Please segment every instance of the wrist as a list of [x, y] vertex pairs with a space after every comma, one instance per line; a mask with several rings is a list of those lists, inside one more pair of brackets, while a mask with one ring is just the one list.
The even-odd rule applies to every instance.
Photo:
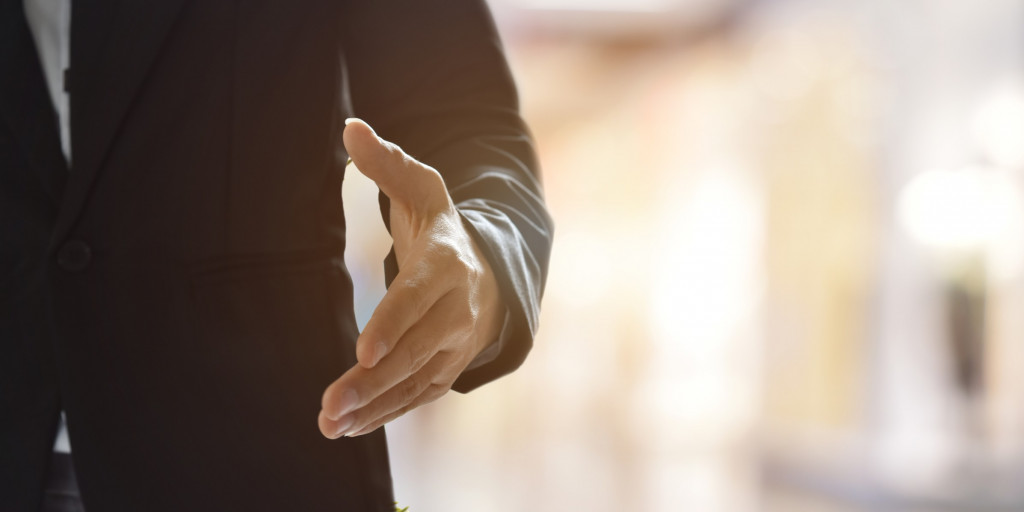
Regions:
[[481, 254], [474, 242], [474, 248], [481, 263], [482, 269], [479, 290], [479, 311], [476, 326], [476, 344], [474, 356], [478, 355], [498, 340], [504, 326], [507, 310], [501, 298], [499, 289], [495, 275], [486, 259]]

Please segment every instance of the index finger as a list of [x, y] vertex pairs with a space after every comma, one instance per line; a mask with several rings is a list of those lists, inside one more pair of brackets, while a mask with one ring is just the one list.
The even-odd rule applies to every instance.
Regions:
[[421, 319], [434, 304], [451, 289], [445, 281], [434, 277], [425, 264], [421, 263], [399, 272], [368, 321], [356, 344], [356, 355], [360, 365], [366, 368], [373, 368], [386, 354], [391, 351], [405, 332]]

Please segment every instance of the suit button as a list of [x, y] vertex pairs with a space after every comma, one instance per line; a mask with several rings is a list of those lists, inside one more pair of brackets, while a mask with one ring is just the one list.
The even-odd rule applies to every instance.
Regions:
[[58, 252], [57, 259], [58, 266], [65, 271], [74, 272], [79, 272], [87, 268], [91, 260], [91, 249], [86, 243], [80, 240], [70, 240], [63, 245]]

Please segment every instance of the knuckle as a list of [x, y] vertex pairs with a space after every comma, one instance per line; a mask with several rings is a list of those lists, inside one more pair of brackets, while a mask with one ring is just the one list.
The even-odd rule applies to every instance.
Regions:
[[400, 383], [398, 393], [401, 404], [407, 404], [415, 400], [419, 396], [421, 387], [418, 381], [414, 378], [411, 377]]
[[456, 345], [466, 340], [474, 334], [476, 327], [478, 314], [470, 305], [462, 305], [459, 311], [455, 312], [450, 321], [445, 328], [444, 336], [450, 343], [446, 346]]
[[424, 169], [428, 167], [423, 164], [419, 161], [413, 157], [403, 152], [403, 164], [406, 169], [411, 172], [420, 172]]
[[415, 342], [407, 341], [404, 345], [405, 347], [403, 351], [405, 355], [408, 367], [411, 372], [415, 372], [422, 368], [426, 362], [428, 354], [424, 347], [420, 344]]
[[381, 146], [386, 156], [393, 160], [399, 161], [404, 164], [407, 156], [403, 150], [396, 144], [387, 140], [381, 139]]
[[473, 285], [480, 280], [481, 270], [471, 255], [456, 245], [447, 241], [436, 241], [429, 248], [433, 257], [439, 262], [438, 267], [442, 276], [454, 281], [454, 285]]
[[479, 280], [482, 274], [482, 269], [472, 252], [457, 243], [446, 242], [443, 251], [444, 256], [447, 258], [447, 270], [461, 279], [466, 281], [470, 284], [474, 283]]
[[474, 281], [478, 279], [480, 274], [480, 269], [472, 255], [467, 251], [458, 251], [458, 260], [460, 271], [469, 279]]
[[476, 303], [472, 293], [465, 288], [454, 291], [454, 299], [457, 305], [453, 311], [446, 329], [449, 334], [457, 339], [461, 339], [467, 333], [471, 333], [474, 329], [479, 316], [479, 307]]
[[444, 353], [445, 358], [440, 371], [431, 384], [434, 385], [442, 385], [450, 388], [451, 384], [455, 379], [469, 363], [469, 358], [459, 357], [452, 352]]
[[464, 261], [462, 264], [462, 285], [468, 294], [472, 295], [473, 291], [478, 289], [483, 276], [478, 266], [477, 266], [470, 261]]
[[477, 263], [467, 258], [460, 259], [461, 265], [461, 269], [465, 276], [466, 283], [471, 289], [476, 287], [483, 277], [483, 271]]
[[447, 385], [434, 383], [427, 387], [421, 395], [422, 404], [433, 402], [445, 394], [451, 388]]

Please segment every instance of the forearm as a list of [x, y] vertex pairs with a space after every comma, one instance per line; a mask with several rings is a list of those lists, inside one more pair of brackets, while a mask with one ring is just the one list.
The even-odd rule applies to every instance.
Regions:
[[[410, 155], [438, 170], [470, 234], [493, 271], [506, 313], [498, 339], [501, 343], [494, 359], [464, 372], [453, 389], [464, 392], [518, 368], [533, 344], [551, 244], [552, 224], [544, 203], [532, 140], [519, 114], [517, 93], [485, 4], [475, 0], [397, 0], [356, 4], [364, 11], [359, 20], [379, 20], [379, 26], [350, 27], [351, 52], [347, 52], [354, 114], [373, 122], [381, 136], [403, 147]], [[388, 284], [399, 271], [393, 252], [385, 261]], [[382, 215], [388, 223], [389, 204], [386, 196], [381, 196]]]

